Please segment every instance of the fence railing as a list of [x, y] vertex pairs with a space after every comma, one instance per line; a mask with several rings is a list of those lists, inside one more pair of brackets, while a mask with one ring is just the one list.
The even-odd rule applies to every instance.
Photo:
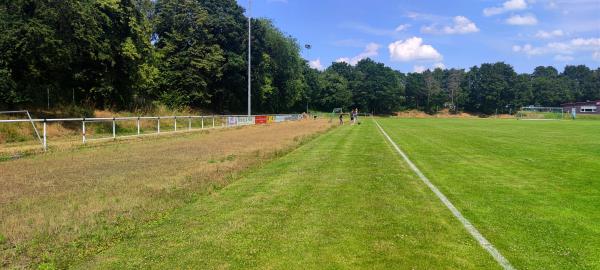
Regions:
[[[243, 115], [220, 115], [198, 116], [161, 116], [97, 118], [67, 118], [45, 119], [14, 119], [0, 120], [0, 124], [22, 123], [31, 122], [37, 134], [37, 130], [34, 123], [42, 123], [41, 147], [44, 151], [48, 151], [48, 124], [58, 122], [81, 122], [81, 129], [82, 143], [85, 144], [91, 141], [104, 140], [115, 140], [119, 138], [137, 137], [182, 132], [200, 131], [209, 129], [226, 128], [251, 125], [258, 125], [291, 121], [296, 121], [302, 119], [304, 115], [296, 114], [279, 114], [275, 115], [255, 115], [251, 116]], [[112, 136], [101, 138], [90, 138], [87, 129], [90, 124], [96, 124], [98, 123], [111, 123]], [[120, 122], [131, 122], [135, 120], [135, 129], [134, 134], [123, 135], [119, 136], [116, 125]], [[147, 133], [142, 132], [141, 121], [155, 121], [156, 128], [155, 132]], [[166, 121], [172, 121], [173, 130], [169, 131], [161, 131], [161, 120], [163, 124]], [[198, 121], [199, 128], [192, 125], [193, 121]]]

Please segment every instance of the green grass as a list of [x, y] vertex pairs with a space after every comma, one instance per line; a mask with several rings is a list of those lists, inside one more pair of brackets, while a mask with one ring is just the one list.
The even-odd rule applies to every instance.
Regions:
[[400, 145], [420, 168], [503, 254], [518, 269], [600, 269], [600, 154], [600, 125], [593, 121], [555, 121], [548, 122], [501, 120], [436, 120], [387, 119], [379, 121], [393, 139]]
[[[371, 119], [363, 118], [363, 125], [338, 127], [282, 157], [245, 173], [223, 188], [198, 197], [152, 222], [140, 225], [123, 239], [102, 247], [102, 251], [75, 266], [86, 269], [176, 269], [187, 268], [222, 269], [499, 269], [498, 265], [486, 251], [479, 246], [432, 192], [421, 182], [385, 140]], [[388, 118], [377, 120], [394, 140], [423, 172], [454, 204], [462, 213], [517, 269], [600, 269], [600, 126], [597, 121], [527, 121], [488, 119], [403, 119]], [[239, 160], [235, 152], [216, 158], [206, 158], [206, 164]]]
[[372, 122], [366, 121], [363, 125], [336, 129], [281, 158], [247, 174], [231, 185], [211, 195], [203, 197], [157, 222], [152, 223], [129, 239], [103, 252], [88, 262], [81, 264], [79, 268], [122, 269], [152, 268], [157, 269], [190, 268], [217, 269], [221, 268], [292, 269], [498, 269], [497, 264], [467, 233], [460, 224], [427, 188], [416, 177], [397, 156], [383, 138]]

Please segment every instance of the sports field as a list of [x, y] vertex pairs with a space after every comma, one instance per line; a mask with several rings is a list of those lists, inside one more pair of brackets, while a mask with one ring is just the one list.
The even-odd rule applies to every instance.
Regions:
[[[495, 269], [502, 268], [486, 250], [482, 248], [432, 191], [418, 178], [370, 119], [363, 119], [363, 125], [337, 128], [262, 168], [253, 170], [228, 187], [185, 206], [87, 261], [78, 266], [82, 268], [153, 268], [157, 269], [194, 267], [216, 269], [232, 268], [281, 269]], [[575, 121], [544, 122], [504, 120], [377, 119], [382, 127], [433, 184], [451, 201], [467, 220], [517, 269], [600, 269], [600, 181], [600, 127], [595, 122]]]
[[[248, 269], [500, 269], [507, 266], [517, 269], [600, 269], [600, 126], [594, 121], [531, 121], [472, 119], [432, 119], [362, 118], [362, 125], [337, 127], [303, 144], [296, 138], [324, 131], [330, 126], [322, 121], [239, 129], [205, 134], [102, 145], [0, 163], [1, 203], [0, 236], [1, 267], [21, 267], [101, 269]], [[299, 147], [287, 154], [262, 155], [288, 147]], [[484, 249], [480, 239], [472, 236], [474, 229], [490, 244]], [[399, 147], [416, 167], [411, 168], [395, 147]], [[494, 250], [508, 263], [503, 265], [490, 252]], [[435, 194], [423, 178], [440, 192]], [[250, 145], [239, 138], [253, 139]]]

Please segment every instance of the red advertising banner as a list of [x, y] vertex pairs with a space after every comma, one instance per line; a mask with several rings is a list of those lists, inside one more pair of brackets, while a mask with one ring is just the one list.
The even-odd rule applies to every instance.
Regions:
[[267, 124], [268, 117], [266, 116], [256, 116], [255, 119], [255, 124]]

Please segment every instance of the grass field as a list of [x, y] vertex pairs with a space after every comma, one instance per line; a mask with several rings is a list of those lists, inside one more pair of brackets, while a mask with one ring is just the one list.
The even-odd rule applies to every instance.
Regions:
[[102, 250], [116, 242], [121, 241], [144, 224], [161, 218], [168, 213], [193, 201], [198, 197], [218, 190], [236, 179], [238, 174], [251, 167], [255, 167], [285, 153], [330, 127], [327, 121], [303, 121], [299, 122], [221, 130], [113, 142], [63, 150], [55, 149], [46, 154], [29, 156], [21, 159], [0, 162], [0, 268], [33, 267], [41, 263], [60, 268], [66, 268], [75, 262]]
[[388, 269], [427, 269], [438, 268], [453, 269], [496, 268], [495, 262], [485, 253], [427, 188], [421, 184], [406, 166], [398, 160], [371, 121], [362, 126], [340, 128], [321, 137], [281, 159], [251, 173], [223, 190], [186, 207], [158, 223], [152, 224], [130, 240], [101, 254], [80, 268], [119, 269], [155, 268], [155, 269], [196, 267], [206, 269], [246, 268], [267, 269], [337, 269], [341, 268]]
[[554, 121], [548, 122], [501, 120], [439, 120], [431, 121], [386, 119], [381, 122], [393, 139], [398, 142], [417, 165], [515, 266], [522, 269], [600, 269], [600, 264], [600, 169], [600, 125], [592, 121]]
[[[62, 264], [81, 269], [159, 269], [182, 268], [232, 269], [500, 269], [499, 265], [469, 234], [462, 225], [407, 165], [384, 138], [371, 119], [363, 119], [363, 125], [336, 128], [286, 155], [260, 167], [253, 167], [220, 189], [186, 200], [160, 218], [140, 224], [120, 239]], [[478, 230], [518, 269], [600, 269], [600, 147], [600, 126], [594, 121], [531, 121], [462, 119], [380, 119], [378, 122], [419, 168]], [[153, 171], [151, 178], [166, 179], [161, 172]], [[178, 155], [179, 162], [188, 160], [190, 155]], [[138, 145], [135, 151], [149, 151]], [[86, 250], [86, 242], [81, 242], [81, 249]], [[50, 259], [48, 265], [58, 265]], [[72, 156], [79, 157], [78, 149]]]

